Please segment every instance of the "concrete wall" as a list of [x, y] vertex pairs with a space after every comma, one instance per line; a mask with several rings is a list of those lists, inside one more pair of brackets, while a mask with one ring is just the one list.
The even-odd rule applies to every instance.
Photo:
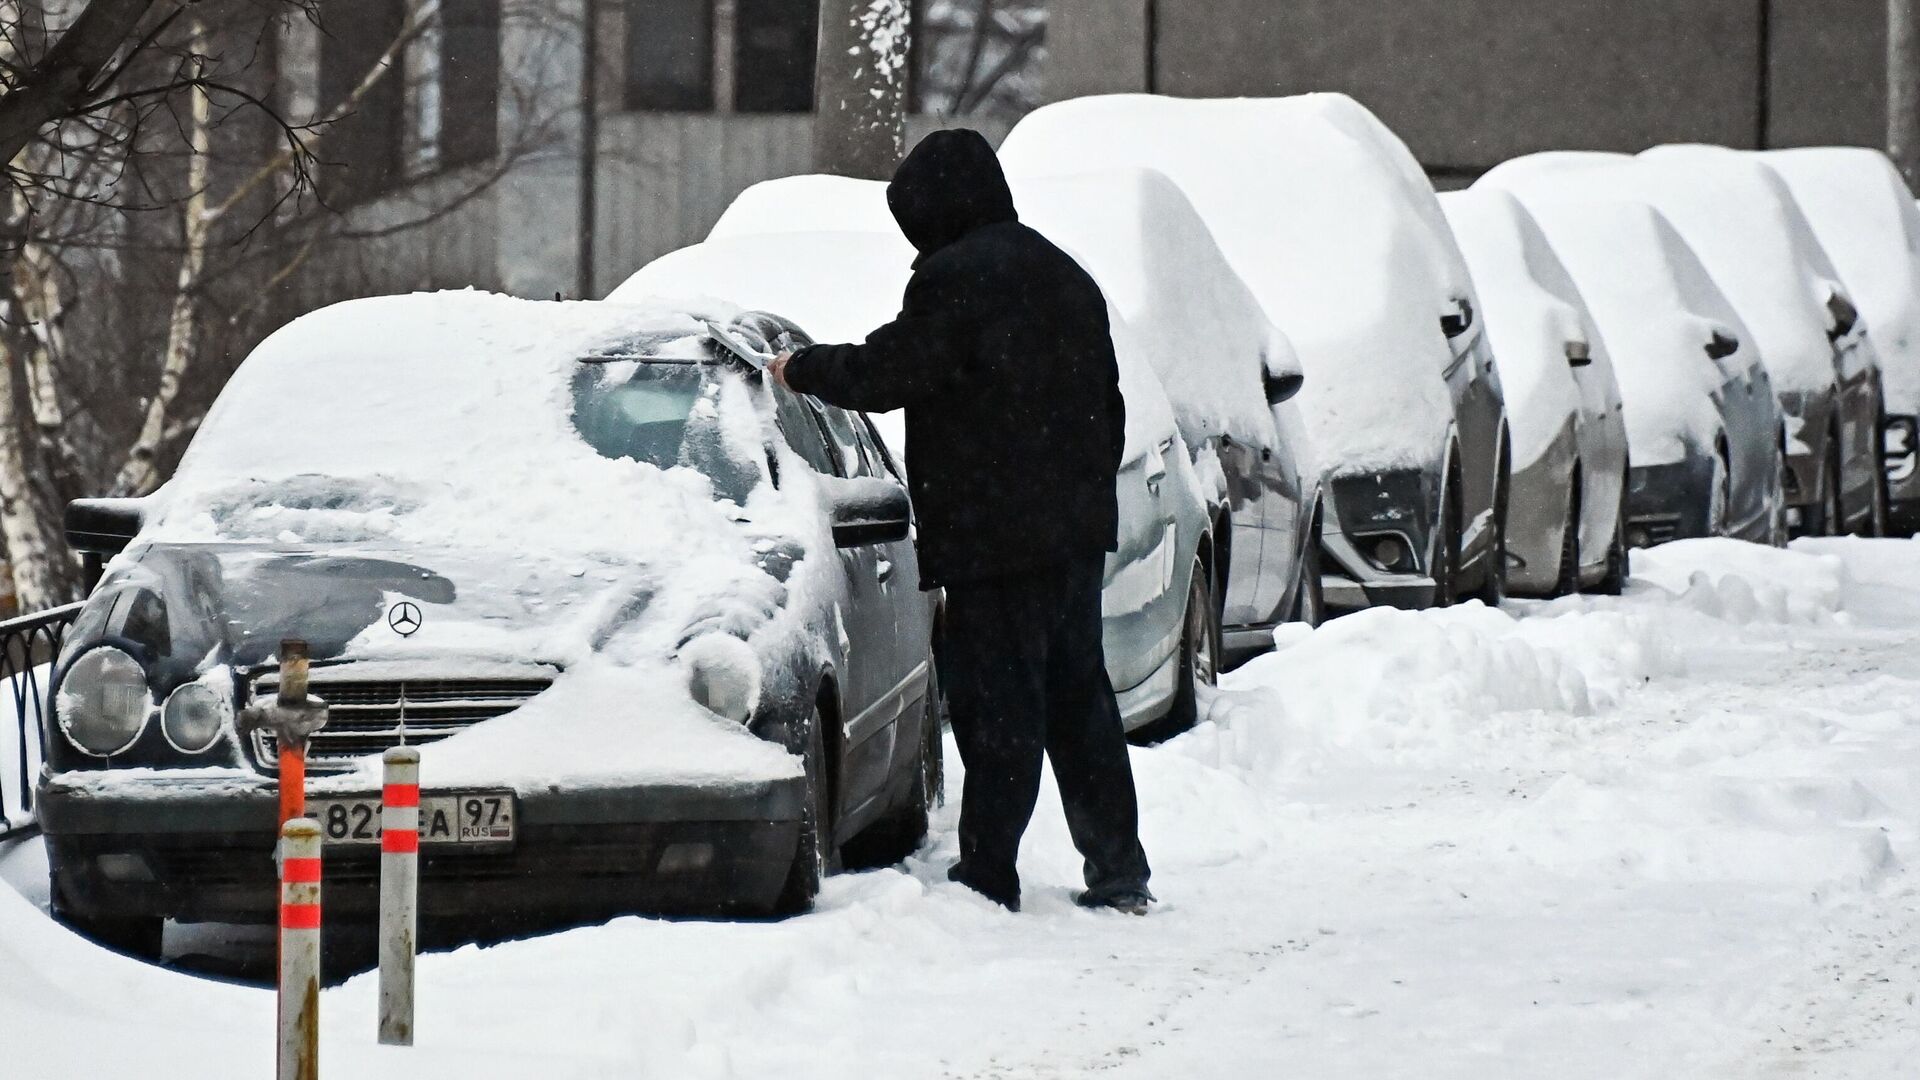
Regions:
[[[1884, 0], [1152, 0], [1051, 0], [1049, 96], [1141, 89], [1131, 45], [1152, 43], [1158, 91], [1188, 96], [1275, 95], [1339, 89], [1360, 99], [1398, 131], [1430, 168], [1475, 171], [1520, 153], [1557, 148], [1633, 151], [1664, 141], [1704, 141], [1751, 147], [1759, 141], [1764, 111], [1769, 145], [1839, 142], [1878, 144], [1883, 136]], [[1771, 23], [1767, 104], [1761, 93], [1763, 4]]]

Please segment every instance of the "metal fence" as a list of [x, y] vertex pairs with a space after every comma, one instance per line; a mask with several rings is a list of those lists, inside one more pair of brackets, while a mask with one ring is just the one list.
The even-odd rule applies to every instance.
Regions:
[[0, 746], [10, 741], [15, 761], [0, 760], [8, 775], [0, 778], [0, 841], [36, 829], [33, 814], [33, 773], [44, 755], [43, 720], [48, 707], [50, 665], [57, 654], [66, 632], [83, 605], [77, 602], [0, 622], [0, 676], [13, 705], [12, 731], [0, 733]]

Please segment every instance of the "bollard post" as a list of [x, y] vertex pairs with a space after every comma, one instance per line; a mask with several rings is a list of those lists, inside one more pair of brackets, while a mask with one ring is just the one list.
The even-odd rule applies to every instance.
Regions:
[[[278, 740], [279, 818], [281, 823], [304, 816], [305, 764], [306, 740], [304, 736], [296, 738], [283, 720]], [[309, 656], [307, 642], [297, 639], [285, 639], [280, 644], [279, 684], [276, 703], [282, 718], [308, 706]]]
[[318, 1000], [320, 987], [322, 839], [319, 823], [309, 818], [295, 818], [281, 827], [281, 892], [279, 950], [277, 1080], [318, 1080]]
[[383, 756], [382, 829], [379, 925], [379, 1042], [385, 1045], [410, 1046], [413, 1042], [419, 835], [419, 751], [413, 747], [389, 748]]

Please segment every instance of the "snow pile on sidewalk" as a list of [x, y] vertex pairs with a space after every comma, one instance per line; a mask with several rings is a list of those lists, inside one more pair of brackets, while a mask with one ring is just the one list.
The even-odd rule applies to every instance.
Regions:
[[[815, 914], [774, 924], [626, 919], [542, 938], [422, 957], [418, 1047], [403, 1052], [374, 1046], [375, 978], [364, 974], [322, 995], [323, 1059], [330, 1074], [434, 1080], [527, 1071], [550, 1079], [642, 1074], [694, 1078], [894, 1076], [1325, 1076], [1521, 1080], [1806, 1075], [1888, 1080], [1907, 1075], [1920, 1042], [1909, 1019], [1920, 980], [1920, 891], [1909, 872], [1920, 845], [1920, 543], [1847, 540], [1766, 551], [1723, 541], [1685, 542], [1638, 554], [1629, 595], [1424, 613], [1380, 612], [1285, 636], [1282, 650], [1229, 675], [1201, 727], [1158, 748], [1134, 750], [1143, 831], [1163, 905], [1147, 920], [1084, 912], [1070, 902], [1080, 871], [1049, 780], [1023, 853], [1026, 912], [1010, 916], [943, 879], [956, 848], [954, 800], [939, 813], [931, 843], [903, 867], [830, 879]], [[272, 994], [136, 966], [77, 941], [14, 896], [0, 895], [0, 1035], [20, 1076], [256, 1077], [268, 1059]], [[1690, 600], [1709, 587], [1716, 598], [1751, 593], [1756, 606], [1729, 619]]]

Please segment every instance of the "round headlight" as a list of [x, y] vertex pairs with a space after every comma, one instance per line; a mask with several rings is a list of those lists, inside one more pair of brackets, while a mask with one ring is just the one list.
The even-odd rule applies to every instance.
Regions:
[[222, 736], [231, 712], [231, 700], [206, 684], [197, 682], [182, 685], [169, 696], [162, 710], [161, 730], [166, 740], [175, 750], [191, 755], [205, 752]]
[[68, 669], [62, 681], [58, 701], [58, 723], [70, 742], [84, 753], [107, 758], [130, 748], [147, 722], [153, 702], [142, 666], [126, 652], [104, 645], [82, 655]]

